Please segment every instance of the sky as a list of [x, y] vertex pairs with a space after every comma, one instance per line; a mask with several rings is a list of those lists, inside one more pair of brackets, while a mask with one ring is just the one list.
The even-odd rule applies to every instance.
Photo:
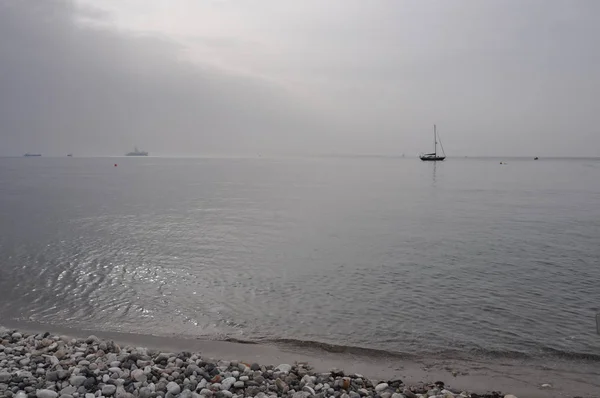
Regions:
[[72, 153], [78, 156], [122, 155], [137, 146], [156, 155], [309, 155], [340, 154], [413, 155], [433, 149], [433, 123], [437, 125], [447, 156], [600, 156], [600, 47], [596, 41], [600, 34], [600, 1], [594, 0], [301, 0], [27, 0], [0, 0], [0, 157], [33, 152], [61, 156]]

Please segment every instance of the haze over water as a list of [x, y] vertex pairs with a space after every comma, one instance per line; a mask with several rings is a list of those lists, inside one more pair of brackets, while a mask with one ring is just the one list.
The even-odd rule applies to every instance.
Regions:
[[180, 158], [144, 158], [0, 158], [0, 318], [95, 330], [251, 340], [303, 340], [423, 355], [502, 355], [586, 357], [600, 355], [600, 337], [595, 334], [594, 314], [600, 311], [600, 185], [600, 161], [587, 159], [510, 160], [501, 166], [498, 159], [450, 159], [443, 163], [424, 163], [414, 158]]

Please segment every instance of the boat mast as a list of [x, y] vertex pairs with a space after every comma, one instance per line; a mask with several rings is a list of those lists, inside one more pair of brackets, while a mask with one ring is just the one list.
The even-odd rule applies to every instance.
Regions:
[[437, 145], [436, 130], [436, 126], [434, 123], [434, 156], [437, 156]]

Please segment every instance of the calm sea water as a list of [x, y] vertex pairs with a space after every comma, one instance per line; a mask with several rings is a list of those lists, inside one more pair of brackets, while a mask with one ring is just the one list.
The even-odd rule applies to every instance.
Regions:
[[0, 319], [28, 321], [95, 330], [255, 340], [303, 340], [423, 355], [450, 353], [529, 356], [559, 355], [600, 357], [600, 336], [596, 335], [594, 316], [600, 309], [600, 160], [510, 160], [501, 166], [498, 159], [449, 159], [439, 165], [406, 158], [220, 159], [124, 158], [0, 158]]

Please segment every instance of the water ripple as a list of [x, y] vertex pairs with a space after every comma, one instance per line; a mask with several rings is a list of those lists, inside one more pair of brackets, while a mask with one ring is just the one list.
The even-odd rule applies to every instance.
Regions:
[[79, 159], [75, 170], [57, 160], [47, 159], [44, 169], [28, 170], [32, 162], [16, 167], [0, 169], [0, 181], [6, 181], [0, 201], [0, 316], [93, 329], [220, 338], [227, 336], [251, 340], [307, 341], [415, 354], [459, 352], [482, 355], [533, 356], [558, 355], [580, 358], [597, 355], [600, 343], [594, 334], [593, 315], [600, 310], [600, 251], [596, 242], [600, 232], [599, 190], [594, 182], [600, 169], [586, 162], [511, 163], [519, 172], [508, 176], [491, 162], [458, 160], [437, 166], [434, 187], [430, 166], [405, 160], [341, 159], [333, 160], [245, 161], [160, 159], [145, 165], [126, 160], [118, 172], [95, 159]]

